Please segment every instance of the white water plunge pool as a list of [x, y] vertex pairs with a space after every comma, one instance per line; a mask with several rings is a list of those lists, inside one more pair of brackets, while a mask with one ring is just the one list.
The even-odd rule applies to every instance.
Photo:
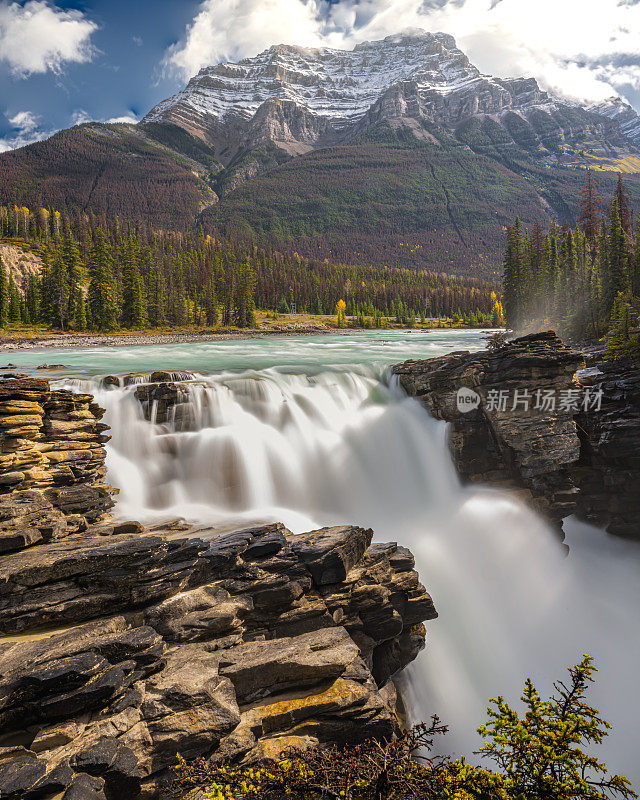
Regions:
[[[121, 490], [116, 513], [146, 521], [182, 516], [197, 522], [226, 526], [265, 520], [282, 521], [295, 532], [331, 524], [353, 523], [373, 528], [378, 541], [397, 541], [413, 550], [422, 582], [432, 594], [440, 617], [428, 625], [428, 647], [403, 676], [403, 688], [415, 719], [437, 713], [450, 727], [444, 749], [470, 755], [481, 743], [474, 730], [484, 719], [487, 700], [500, 692], [514, 702], [528, 674], [544, 694], [551, 690], [551, 682], [589, 651], [601, 669], [591, 698], [615, 729], [600, 752], [610, 767], [640, 783], [640, 705], [636, 679], [640, 657], [640, 546], [571, 520], [566, 523], [569, 556], [538, 516], [500, 492], [459, 485], [446, 448], [446, 425], [433, 420], [415, 401], [405, 398], [387, 378], [387, 365], [411, 358], [429, 358], [454, 350], [483, 348], [481, 332], [444, 330], [425, 333], [393, 331], [145, 346], [3, 352], [1, 360], [25, 367], [55, 363], [69, 365], [65, 370], [33, 373], [58, 379], [61, 385], [94, 393], [114, 434], [108, 449], [108, 479]], [[101, 376], [158, 369], [198, 372], [188, 389], [192, 423], [183, 431], [147, 422], [133, 393], [136, 387], [101, 389]]]

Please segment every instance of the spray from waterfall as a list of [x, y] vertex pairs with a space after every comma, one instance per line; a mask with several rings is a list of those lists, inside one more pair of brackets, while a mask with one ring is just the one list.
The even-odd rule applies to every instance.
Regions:
[[101, 388], [91, 385], [114, 435], [108, 449], [109, 480], [120, 489], [118, 513], [148, 522], [179, 516], [203, 524], [225, 525], [278, 519], [295, 531], [348, 522], [374, 528], [377, 540], [396, 541], [413, 549], [422, 581], [432, 593], [441, 617], [428, 625], [429, 647], [401, 678], [414, 717], [428, 718], [435, 711], [451, 726], [447, 749], [469, 754], [480, 745], [474, 729], [482, 722], [488, 697], [501, 693], [516, 701], [526, 675], [531, 675], [543, 691], [586, 651], [594, 654], [601, 668], [594, 701], [617, 728], [602, 752], [612, 769], [640, 778], [637, 761], [638, 725], [632, 702], [640, 653], [636, 615], [640, 599], [640, 548], [578, 523], [569, 524], [570, 556], [538, 516], [502, 492], [460, 486], [447, 451], [445, 425], [431, 419], [423, 409], [373, 370], [342, 367], [316, 372], [270, 369], [195, 377], [184, 385], [183, 403], [163, 424], [156, 423], [153, 407], [146, 414], [134, 395], [136, 386]]

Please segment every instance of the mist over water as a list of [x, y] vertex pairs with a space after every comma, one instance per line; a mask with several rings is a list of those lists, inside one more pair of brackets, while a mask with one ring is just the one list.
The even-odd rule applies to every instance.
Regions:
[[[435, 711], [451, 727], [444, 749], [469, 754], [481, 744], [475, 733], [489, 698], [500, 692], [515, 702], [527, 675], [531, 675], [542, 692], [586, 651], [595, 656], [600, 672], [592, 698], [616, 729], [600, 752], [611, 768], [639, 781], [640, 717], [636, 681], [640, 652], [637, 612], [640, 607], [640, 547], [574, 521], [567, 524], [569, 556], [539, 517], [504, 494], [479, 487], [460, 487], [446, 447], [446, 425], [432, 420], [416, 402], [403, 396], [386, 374], [385, 366], [408, 357], [425, 357], [484, 345], [478, 333], [450, 332], [403, 335], [394, 332], [319, 339], [263, 340], [201, 345], [155, 347], [106, 349], [97, 360], [91, 350], [57, 354], [77, 377], [63, 383], [95, 392], [113, 432], [108, 455], [109, 480], [121, 489], [117, 512], [146, 521], [182, 516], [201, 523], [227, 526], [265, 520], [281, 520], [294, 531], [347, 522], [374, 528], [377, 541], [398, 541], [412, 549], [422, 581], [434, 597], [440, 619], [428, 624], [428, 648], [401, 678], [413, 718], [427, 718]], [[93, 375], [159, 368], [196, 370], [185, 397], [187, 416], [161, 426], [147, 422], [133, 394], [136, 387], [101, 389]], [[39, 363], [33, 352], [18, 356]]]

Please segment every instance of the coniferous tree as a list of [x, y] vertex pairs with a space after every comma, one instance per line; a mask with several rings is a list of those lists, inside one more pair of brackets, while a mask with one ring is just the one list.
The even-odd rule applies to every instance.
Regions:
[[4, 266], [1, 256], [0, 258], [0, 328], [4, 328], [6, 326], [8, 319], [8, 309], [9, 305], [8, 288]]
[[622, 174], [618, 172], [618, 181], [615, 193], [615, 201], [621, 225], [624, 231], [626, 236], [630, 236], [632, 225], [632, 216], [630, 207], [629, 196], [623, 181]]
[[607, 270], [604, 275], [605, 309], [608, 315], [612, 310], [615, 299], [620, 292], [626, 291], [628, 283], [628, 256], [627, 241], [620, 217], [617, 198], [613, 202], [611, 213], [611, 222], [608, 240], [608, 257]]
[[82, 278], [82, 270], [80, 256], [78, 246], [72, 232], [69, 220], [65, 218], [63, 222], [63, 228], [62, 239], [60, 247], [60, 254], [63, 262], [67, 285], [66, 292], [68, 306], [66, 310], [66, 315], [69, 321], [75, 320], [77, 313], [76, 308], [76, 304], [78, 300]]
[[581, 212], [579, 220], [579, 224], [584, 233], [591, 248], [595, 251], [595, 246], [599, 232], [601, 215], [601, 209], [602, 199], [596, 187], [592, 172], [589, 168], [587, 171], [587, 178], [584, 187], [582, 191], [580, 204]]
[[122, 271], [122, 321], [125, 327], [134, 328], [145, 328], [148, 322], [147, 307], [147, 301], [145, 289], [138, 265], [137, 249], [131, 236], [126, 247], [126, 259]]
[[605, 342], [605, 353], [607, 357], [615, 360], [640, 353], [640, 340], [637, 333], [632, 335], [631, 330], [638, 327], [638, 309], [637, 304], [628, 292], [624, 293], [620, 292], [615, 298], [610, 327]]
[[35, 323], [41, 319], [41, 279], [36, 275], [31, 275], [28, 282], [25, 300], [29, 316], [30, 322]]
[[218, 320], [218, 308], [214, 279], [210, 277], [206, 284], [204, 294], [204, 302], [203, 302], [206, 324], [209, 326], [214, 326]]
[[69, 320], [69, 283], [66, 265], [59, 249], [54, 256], [51, 268], [52, 311], [51, 324], [63, 330], [66, 328]]
[[631, 268], [630, 282], [632, 294], [637, 297], [640, 297], [640, 214], [636, 222], [634, 240], [634, 250]]
[[238, 287], [235, 299], [234, 316], [234, 324], [240, 328], [254, 327], [256, 322], [255, 315], [255, 303], [254, 299], [255, 287], [255, 273], [248, 259], [240, 266], [239, 273]]
[[504, 271], [503, 288], [505, 317], [508, 326], [515, 330], [519, 324], [522, 307], [522, 287], [521, 278], [523, 270], [523, 240], [521, 223], [517, 217], [514, 226], [508, 230], [507, 247], [504, 263]]
[[82, 290], [79, 286], [76, 290], [76, 294], [74, 302], [74, 328], [79, 331], [85, 331], [88, 326], [87, 322], [86, 303], [85, 297]]
[[113, 257], [111, 245], [103, 229], [97, 228], [89, 258], [89, 271], [90, 279], [88, 291], [88, 302], [92, 326], [97, 330], [114, 330], [117, 324], [116, 309], [116, 289], [113, 276]]
[[9, 300], [8, 318], [10, 322], [20, 322], [22, 318], [20, 303], [20, 296], [18, 288], [13, 277], [12, 271], [10, 269], [9, 276], [8, 294]]

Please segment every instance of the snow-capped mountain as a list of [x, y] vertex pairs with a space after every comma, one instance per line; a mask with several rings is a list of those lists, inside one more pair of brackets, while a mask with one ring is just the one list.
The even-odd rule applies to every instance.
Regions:
[[630, 105], [619, 98], [612, 97], [603, 102], [589, 106], [590, 111], [603, 115], [618, 122], [622, 130], [629, 139], [640, 146], [640, 116]]
[[[255, 57], [204, 68], [180, 92], [152, 109], [143, 122], [175, 123], [214, 146], [218, 159], [226, 165], [241, 151], [270, 140], [292, 154], [341, 141], [382, 119], [422, 119], [453, 131], [471, 118], [488, 117], [506, 127], [511, 137], [518, 138], [512, 129], [526, 125], [528, 139], [545, 148], [548, 143], [581, 135], [614, 138], [617, 144], [626, 137], [614, 115], [594, 108], [593, 113], [553, 98], [539, 87], [534, 79], [503, 80], [481, 74], [448, 34], [412, 30], [377, 41], [358, 44], [352, 51], [282, 45], [274, 46]], [[506, 118], [515, 114], [520, 120]]]
[[320, 117], [339, 123], [349, 122], [362, 117], [389, 88], [404, 81], [413, 83], [422, 100], [433, 91], [444, 97], [453, 93], [473, 90], [480, 94], [488, 92], [498, 107], [509, 103], [509, 92], [492, 79], [482, 76], [448, 34], [414, 31], [358, 45], [351, 51], [324, 48], [316, 49], [284, 45], [274, 46], [255, 57], [202, 69], [183, 91], [160, 104], [148, 114], [146, 121], [166, 120], [167, 116], [183, 113], [187, 116], [213, 117], [222, 123], [235, 115], [249, 121], [263, 104], [270, 100], [290, 101]]

